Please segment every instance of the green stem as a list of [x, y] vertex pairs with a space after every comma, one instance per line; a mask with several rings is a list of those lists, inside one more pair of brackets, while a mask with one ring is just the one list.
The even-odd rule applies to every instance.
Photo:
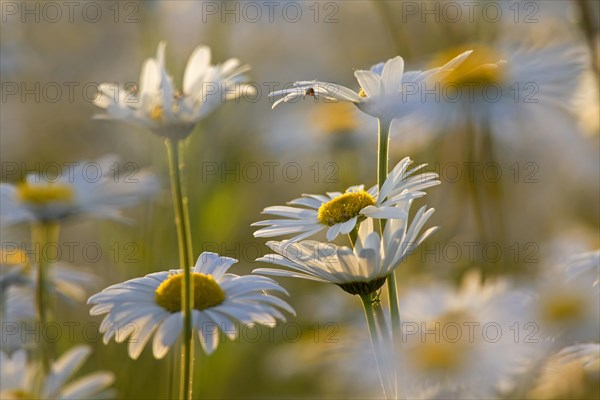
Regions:
[[389, 130], [391, 125], [391, 121], [379, 119], [378, 122], [378, 186], [380, 190], [388, 175], [389, 142]]
[[[51, 266], [51, 261], [48, 255], [48, 244], [57, 244], [59, 235], [59, 223], [47, 221], [32, 227], [33, 244], [39, 246], [37, 275], [36, 298], [36, 308], [41, 331], [43, 332], [48, 321], [48, 312], [50, 308], [51, 299], [47, 295], [49, 269]], [[40, 352], [43, 370], [46, 374], [50, 369], [50, 343], [47, 343], [42, 336], [40, 347]]]
[[[477, 182], [474, 177], [468, 176], [468, 191], [471, 197], [476, 224], [480, 239], [486, 243], [487, 243], [488, 239], [485, 220], [485, 214], [482, 206]], [[477, 159], [476, 150], [477, 145], [476, 140], [476, 136], [474, 130], [475, 129], [471, 121], [467, 121], [467, 125], [465, 130], [467, 135], [467, 157], [468, 161], [473, 162]], [[479, 260], [475, 260], [476, 263]]]
[[[508, 244], [505, 214], [503, 200], [503, 190], [502, 179], [495, 182], [486, 182], [488, 190], [487, 193], [489, 195], [493, 209], [492, 215], [495, 219], [493, 224], [494, 230], [494, 235], [493, 240], [501, 242], [502, 246]], [[492, 131], [487, 123], [483, 132], [483, 143], [484, 165], [495, 164], [496, 160], [494, 149], [494, 140]], [[508, 266], [506, 257], [503, 257], [501, 262], [496, 263], [496, 273], [506, 272]]]
[[[392, 121], [378, 119], [378, 188], [381, 189], [387, 177], [388, 173], [389, 145], [389, 133]], [[392, 339], [390, 343], [390, 349], [393, 349], [393, 345], [401, 334], [401, 322], [399, 304], [396, 281], [396, 274], [393, 270], [388, 276], [386, 280], [387, 284], [387, 289], [390, 311], [392, 331]], [[386, 224], [386, 220], [380, 220], [381, 233], [383, 234]], [[394, 374], [394, 389], [397, 389], [397, 378]]]
[[[391, 125], [391, 121], [381, 120], [380, 118], [378, 126], [378, 187], [381, 189], [387, 177], [388, 173], [389, 143], [389, 130]], [[400, 325], [400, 316], [397, 291], [395, 273], [395, 271], [393, 271], [387, 278], [387, 288], [390, 305], [390, 309], [392, 328], [395, 336], [398, 331], [399, 333]], [[385, 220], [380, 220], [382, 234], [385, 227]]]
[[180, 263], [183, 270], [184, 282], [182, 293], [182, 306], [184, 317], [181, 387], [180, 399], [192, 399], [193, 361], [193, 334], [192, 330], [193, 290], [193, 282], [191, 278], [191, 269], [193, 265], [193, 260], [189, 222], [187, 207], [187, 199], [184, 198], [182, 188], [182, 177], [183, 163], [179, 160], [183, 150], [183, 143], [166, 138], [165, 142], [167, 147], [170, 174], [172, 198], [175, 210], [175, 222], [177, 230]]
[[385, 374], [385, 365], [384, 358], [374, 313], [372, 298], [370, 294], [366, 295], [360, 295], [361, 300], [364, 308], [365, 315], [367, 322], [373, 350], [375, 356], [380, 379], [384, 393], [386, 399], [394, 398], [389, 379], [389, 374]]

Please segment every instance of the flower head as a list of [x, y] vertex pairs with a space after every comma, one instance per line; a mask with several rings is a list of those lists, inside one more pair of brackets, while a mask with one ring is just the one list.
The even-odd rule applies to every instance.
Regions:
[[[476, 132], [490, 130], [500, 138], [511, 138], [520, 142], [523, 134], [522, 121], [527, 120], [528, 126], [536, 126], [530, 133], [543, 132], [545, 137], [564, 134], [565, 126], [573, 126], [571, 101], [585, 64], [585, 52], [578, 46], [571, 43], [531, 45], [504, 40], [496, 43], [473, 46], [474, 50], [464, 61], [448, 74], [428, 77], [420, 92], [411, 97], [420, 100], [416, 115], [422, 132], [447, 132], [449, 128], [464, 129], [466, 120]], [[455, 49], [434, 59], [434, 66], [448, 59]]]
[[[171, 270], [151, 274], [108, 287], [101, 292], [91, 297], [88, 302], [94, 305], [89, 313], [93, 315], [107, 314], [101, 324], [100, 330], [104, 335], [103, 339], [106, 344], [113, 336], [117, 342], [122, 342], [130, 336], [129, 356], [136, 359], [154, 334], [153, 353], [156, 358], [162, 358], [179, 337], [183, 326], [183, 313], [181, 309], [181, 291], [183, 274], [183, 270]], [[294, 313], [293, 309], [284, 301], [264, 291], [271, 290], [288, 294], [282, 287], [269, 278], [256, 276], [239, 276], [226, 272], [237, 260], [204, 251], [200, 256], [192, 273], [194, 288], [193, 325], [198, 332], [202, 348], [209, 355], [218, 347], [220, 330], [233, 340], [238, 336], [235, 322], [251, 325], [256, 324], [271, 325], [285, 318], [279, 309]]]
[[521, 322], [522, 311], [526, 296], [508, 286], [506, 281], [499, 280], [482, 283], [479, 274], [471, 273], [466, 275], [460, 288], [456, 289], [449, 284], [437, 283], [409, 290], [401, 300], [403, 316], [401, 343], [398, 348], [398, 362], [405, 374], [408, 396], [428, 390], [434, 392], [434, 398], [489, 398], [496, 397], [500, 388], [521, 366], [528, 345], [516, 340], [505, 332], [517, 322]]
[[399, 56], [388, 60], [384, 63], [377, 64], [369, 70], [357, 70], [354, 74], [360, 86], [359, 92], [337, 84], [317, 81], [299, 81], [294, 83], [292, 88], [284, 89], [270, 93], [269, 97], [284, 96], [272, 104], [273, 109], [282, 102], [287, 102], [308, 96], [324, 99], [330, 101], [339, 101], [352, 102], [362, 111], [372, 116], [390, 121], [414, 111], [412, 107], [408, 107], [402, 95], [406, 84], [417, 85], [435, 76], [443, 76], [449, 73], [469, 55], [470, 50], [459, 55], [449, 62], [440, 67], [425, 71], [412, 71], [404, 72], [404, 60]]
[[114, 381], [113, 373], [102, 371], [93, 373], [68, 383], [69, 378], [82, 366], [91, 353], [91, 347], [82, 345], [72, 348], [52, 364], [50, 373], [42, 379], [42, 384], [39, 391], [35, 389], [40, 371], [37, 363], [28, 361], [26, 350], [16, 350], [11, 356], [3, 352], [0, 353], [0, 398], [8, 400], [29, 399], [86, 399], [107, 398], [114, 393], [108, 388]]
[[426, 173], [416, 174], [425, 164], [409, 169], [413, 161], [407, 156], [390, 172], [380, 191], [376, 185], [366, 191], [362, 185], [349, 187], [345, 193], [331, 192], [326, 195], [317, 195], [307, 194], [288, 203], [292, 206], [274, 206], [264, 209], [263, 213], [286, 218], [267, 220], [256, 222], [251, 226], [265, 226], [254, 233], [254, 237], [272, 237], [298, 233], [299, 234], [287, 242], [294, 242], [305, 239], [327, 228], [327, 240], [332, 241], [340, 234], [347, 234], [353, 230], [359, 222], [368, 217], [382, 219], [407, 218], [405, 210], [394, 206], [406, 200], [420, 197], [426, 194], [422, 190], [439, 184], [436, 173]]
[[189, 59], [183, 76], [183, 92], [177, 91], [165, 67], [165, 42], [159, 42], [156, 58], [149, 58], [144, 64], [140, 78], [139, 92], [132, 94], [126, 93], [110, 84], [100, 84], [101, 97], [96, 105], [107, 110], [106, 114], [97, 115], [96, 118], [105, 119], [123, 120], [149, 129], [161, 136], [177, 139], [185, 138], [190, 134], [196, 123], [202, 119], [226, 100], [236, 98], [245, 93], [252, 94], [253, 88], [243, 83], [246, 79], [244, 73], [251, 68], [247, 65], [241, 65], [238, 59], [232, 58], [219, 65], [211, 65], [211, 49], [203, 45], [196, 47]]
[[46, 222], [59, 221], [78, 216], [91, 216], [100, 218], [123, 219], [120, 213], [121, 208], [134, 205], [142, 199], [150, 196], [157, 192], [159, 186], [158, 179], [148, 171], [141, 171], [135, 176], [136, 182], [128, 182], [124, 180], [116, 180], [113, 172], [115, 160], [113, 157], [105, 157], [92, 163], [80, 162], [65, 171], [59, 176], [51, 180], [43, 175], [33, 174], [27, 176], [25, 182], [15, 185], [4, 183], [0, 184], [1, 203], [0, 220], [4, 226], [28, 221], [35, 222]]
[[535, 298], [533, 302], [531, 319], [539, 324], [541, 337], [545, 338], [552, 347], [561, 344], [569, 344], [583, 341], [596, 340], [600, 334], [600, 287], [596, 283], [598, 279], [598, 252], [589, 252], [572, 257], [565, 263], [552, 266], [544, 270], [542, 278], [535, 287]]
[[[321, 282], [336, 284], [348, 293], [362, 295], [374, 292], [383, 285], [387, 276], [393, 271], [428, 237], [438, 228], [430, 228], [419, 236], [420, 231], [435, 210], [421, 207], [409, 225], [407, 217], [389, 220], [386, 226], [382, 238], [373, 228], [373, 220], [369, 218], [361, 223], [354, 248], [312, 241], [304, 241], [296, 243], [271, 241], [266, 244], [277, 253], [264, 256], [257, 260], [286, 267], [290, 269], [259, 268], [252, 272], [267, 275], [300, 278]], [[396, 206], [407, 216], [412, 200], [407, 200]]]

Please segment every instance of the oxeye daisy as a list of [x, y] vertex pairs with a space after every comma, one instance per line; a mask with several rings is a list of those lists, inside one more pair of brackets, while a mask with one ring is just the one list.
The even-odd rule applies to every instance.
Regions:
[[[52, 265], [47, 281], [48, 288], [53, 292], [55, 292], [62, 298], [69, 301], [81, 302], [85, 300], [86, 295], [86, 291], [97, 283], [98, 279], [95, 275], [80, 267], [60, 262]], [[39, 265], [31, 261], [27, 255], [23, 250], [13, 250], [9, 251], [0, 251], [0, 295], [4, 295], [4, 291], [13, 286], [19, 286], [31, 291], [37, 286], [38, 272]], [[10, 304], [11, 300], [8, 296], [4, 301]]]
[[[151, 274], [108, 287], [87, 301], [92, 304], [91, 315], [107, 314], [99, 327], [104, 335], [103, 339], [106, 344], [113, 336], [117, 342], [123, 342], [127, 337], [131, 338], [128, 349], [130, 358], [137, 359], [153, 334], [153, 355], [159, 359], [167, 353], [182, 332], [184, 317], [182, 310], [181, 297], [183, 270], [172, 270]], [[204, 251], [199, 257], [191, 275], [194, 283], [193, 300], [193, 328], [197, 330], [202, 347], [207, 354], [211, 354], [218, 346], [220, 330], [233, 340], [237, 337], [236, 322], [251, 325], [255, 324], [271, 325], [285, 318], [280, 309], [293, 313], [293, 309], [284, 301], [265, 292], [270, 290], [287, 294], [285, 290], [274, 281], [266, 277], [252, 276], [239, 276], [226, 272], [237, 260]]]
[[409, 290], [401, 300], [402, 308], [402, 336], [397, 338], [397, 362], [403, 364], [407, 397], [411, 398], [427, 389], [434, 391], [434, 398], [496, 398], [502, 384], [512, 377], [516, 369], [520, 367], [530, 344], [523, 344], [523, 340], [509, 334], [511, 325], [515, 330], [515, 322], [521, 322], [527, 297], [518, 291], [513, 290], [504, 279], [482, 283], [479, 274], [471, 273], [466, 275], [460, 287], [456, 288], [448, 284], [438, 283]]
[[[543, 133], [544, 137], [562, 135], [565, 129], [571, 129], [573, 122], [571, 101], [586, 63], [584, 49], [572, 43], [547, 43], [543, 46], [504, 40], [489, 44], [474, 45], [472, 53], [449, 74], [429, 77], [421, 87], [419, 93], [410, 96], [420, 105], [416, 113], [421, 131], [448, 132], [450, 128], [464, 129], [467, 120], [477, 132], [489, 130], [499, 138], [508, 139], [521, 143], [523, 139], [522, 121], [535, 128], [527, 130], [529, 134]], [[451, 50], [434, 59], [433, 66], [449, 59], [457, 50]]]
[[307, 97], [322, 98], [328, 101], [341, 101], [354, 103], [361, 111], [377, 118], [389, 121], [407, 114], [414, 110], [409, 107], [403, 107], [402, 103], [406, 103], [406, 98], [402, 96], [406, 84], [417, 85], [435, 76], [444, 76], [450, 72], [469, 55], [470, 50], [459, 55], [442, 66], [425, 71], [412, 71], [404, 72], [404, 60], [399, 56], [373, 66], [370, 70], [357, 70], [354, 74], [360, 86], [359, 92], [337, 84], [318, 81], [296, 81], [291, 88], [270, 92], [269, 97], [284, 96], [273, 103], [273, 108], [282, 103], [288, 102]]
[[265, 208], [263, 213], [286, 218], [258, 221], [251, 226], [266, 226], [254, 232], [254, 237], [273, 237], [299, 233], [287, 241], [291, 243], [305, 239], [327, 228], [326, 238], [330, 241], [334, 240], [339, 234], [347, 234], [354, 230], [358, 223], [368, 217], [380, 219], [408, 218], [403, 207], [394, 207], [403, 201], [426, 195], [422, 190], [438, 184], [438, 175], [434, 173], [427, 173], [415, 174], [426, 165], [425, 163], [409, 170], [412, 160], [407, 156], [391, 171], [380, 190], [375, 185], [365, 192], [363, 185], [348, 188], [345, 193], [333, 192], [322, 195], [306, 194], [287, 203], [291, 206], [274, 206]]
[[[542, 275], [534, 290], [535, 297], [532, 306], [530, 319], [539, 325], [540, 337], [547, 339], [547, 344], [554, 348], [559, 345], [565, 345], [577, 342], [596, 340], [600, 335], [600, 286], [594, 283], [598, 280], [597, 259], [597, 254], [593, 252], [571, 257], [568, 262], [548, 267], [541, 271]], [[587, 271], [579, 269], [583, 267], [588, 267]]]
[[[296, 243], [270, 241], [266, 244], [278, 254], [268, 254], [256, 260], [290, 268], [288, 269], [258, 268], [253, 273], [306, 279], [321, 282], [335, 284], [350, 294], [367, 295], [379, 289], [385, 282], [387, 276], [393, 271], [428, 237], [438, 228], [430, 228], [420, 235], [420, 231], [434, 211], [423, 206], [416, 214], [409, 225], [407, 218], [389, 220], [385, 227], [383, 237], [373, 230], [373, 219], [366, 219], [360, 226], [356, 242], [354, 248], [313, 241], [303, 241]], [[412, 201], [408, 200], [398, 205], [399, 210], [407, 215]]]
[[111, 372], [100, 371], [86, 375], [71, 382], [67, 382], [71, 377], [83, 364], [90, 355], [91, 347], [83, 345], [74, 347], [64, 354], [51, 365], [51, 369], [47, 376], [42, 377], [40, 385], [35, 383], [40, 381], [39, 376], [41, 372], [37, 363], [28, 361], [26, 350], [17, 350], [10, 356], [4, 352], [0, 352], [0, 398], [8, 400], [27, 399], [92, 399], [114, 397], [114, 391], [109, 388], [115, 379]]
[[[92, 163], [80, 162], [67, 169], [59, 176], [51, 179], [46, 176], [35, 174], [28, 175], [25, 182], [15, 185], [7, 183], [0, 184], [1, 205], [0, 212], [0, 220], [4, 226], [25, 222], [57, 222], [67, 219], [80, 216], [115, 219], [123, 219], [120, 213], [121, 208], [131, 206], [157, 192], [159, 186], [157, 177], [148, 171], [140, 171], [135, 177], [136, 182], [131, 182], [115, 179], [114, 169], [115, 157], [105, 157]], [[92, 177], [88, 169], [95, 171]], [[94, 168], [88, 168], [93, 164]]]
[[189, 58], [183, 77], [183, 92], [177, 91], [165, 67], [165, 42], [159, 42], [156, 58], [151, 58], [145, 61], [140, 78], [138, 93], [128, 93], [108, 83], [100, 85], [101, 96], [96, 105], [107, 110], [106, 114], [94, 116], [98, 119], [123, 120], [149, 129], [160, 136], [181, 140], [189, 135], [198, 121], [202, 119], [226, 100], [238, 98], [244, 94], [254, 93], [253, 87], [243, 83], [248, 78], [243, 74], [251, 68], [247, 65], [241, 65], [239, 59], [231, 58], [218, 65], [211, 65], [211, 49], [203, 45], [196, 47]]

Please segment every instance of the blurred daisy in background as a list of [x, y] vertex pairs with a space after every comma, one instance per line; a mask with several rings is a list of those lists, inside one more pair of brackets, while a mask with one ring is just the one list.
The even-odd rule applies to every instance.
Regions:
[[0, 352], [0, 396], [3, 400], [32, 399], [93, 399], [114, 397], [115, 393], [109, 388], [114, 380], [114, 375], [109, 372], [101, 371], [92, 373], [72, 381], [68, 382], [71, 377], [80, 369], [91, 353], [91, 347], [83, 345], [72, 348], [52, 363], [50, 372], [47, 376], [43, 377], [41, 387], [37, 390], [40, 371], [37, 363], [29, 361], [25, 350], [17, 350], [11, 356], [4, 352]]
[[252, 226], [266, 226], [254, 232], [254, 237], [273, 237], [299, 233], [287, 241], [291, 243], [305, 239], [327, 228], [326, 239], [332, 241], [340, 234], [348, 234], [353, 231], [360, 222], [366, 218], [388, 219], [407, 218], [406, 210], [402, 207], [394, 207], [407, 200], [417, 198], [426, 194], [420, 191], [441, 183], [437, 180], [438, 175], [432, 172], [417, 174], [415, 173], [427, 165], [425, 163], [408, 170], [413, 161], [407, 156], [389, 173], [380, 191], [376, 185], [365, 191], [363, 185], [349, 187], [345, 193], [331, 192], [326, 195], [305, 194], [300, 198], [295, 199], [289, 202], [289, 206], [272, 206], [264, 209], [262, 213], [286, 218], [260, 221], [252, 224]]
[[359, 92], [337, 84], [317, 81], [296, 81], [291, 88], [270, 92], [269, 97], [282, 97], [273, 103], [272, 108], [280, 104], [294, 101], [309, 96], [317, 99], [322, 98], [326, 101], [340, 101], [353, 103], [362, 111], [379, 119], [389, 122], [393, 119], [409, 114], [416, 110], [411, 107], [404, 107], [403, 91], [405, 83], [416, 84], [424, 82], [428, 79], [440, 78], [448, 74], [468, 57], [471, 51], [466, 51], [440, 67], [424, 71], [412, 71], [404, 72], [404, 61], [402, 57], [398, 56], [387, 61], [373, 66], [370, 70], [357, 70], [354, 74], [360, 86]]
[[[587, 62], [585, 49], [572, 43], [527, 44], [510, 41], [499, 41], [493, 45], [468, 46], [475, 49], [448, 74], [432, 76], [406, 98], [419, 104], [417, 117], [421, 125], [421, 130], [433, 132], [446, 132], [452, 127], [459, 129], [474, 129], [480, 132], [490, 130], [498, 137], [518, 141], [523, 134], [523, 126], [529, 126], [528, 133], [545, 135], [536, 138], [553, 138], [555, 133], [566, 134], [564, 127], [574, 126], [572, 99]], [[450, 50], [435, 58], [432, 64], [436, 65], [451, 57], [455, 50]]]
[[159, 188], [159, 182], [155, 175], [147, 171], [139, 171], [130, 181], [116, 178], [114, 170], [118, 159], [110, 155], [92, 162], [79, 162], [62, 172], [59, 176], [52, 178], [39, 174], [31, 174], [26, 177], [26, 181], [17, 185], [6, 183], [0, 184], [1, 205], [0, 212], [0, 220], [4, 226], [27, 222], [56, 222], [71, 218], [82, 216], [120, 220], [127, 220], [121, 215], [120, 208], [132, 206], [156, 193]]
[[585, 341], [596, 340], [600, 337], [600, 286], [596, 284], [598, 279], [597, 270], [598, 257], [597, 252], [589, 252], [581, 255], [572, 257], [569, 262], [543, 268], [540, 272], [541, 276], [533, 289], [535, 298], [530, 319], [539, 324], [540, 332], [540, 337], [547, 340], [547, 344], [555, 349], [561, 346]]
[[[64, 263], [59, 262], [53, 264], [51, 269], [49, 269], [49, 275], [47, 281], [48, 288], [51, 293], [55, 293], [62, 299], [72, 302], [85, 302], [87, 295], [87, 291], [98, 283], [98, 277], [84, 268]], [[38, 265], [30, 260], [25, 251], [21, 250], [0, 251], [0, 290], [2, 290], [2, 295], [10, 286], [19, 286], [27, 289], [33, 292], [37, 284], [38, 273], [37, 272]], [[6, 296], [2, 299], [6, 303], [11, 303], [11, 296]]]
[[[35, 295], [37, 285], [39, 264], [32, 262], [23, 250], [7, 249], [0, 251], [0, 321], [3, 327], [0, 337], [1, 341], [0, 347], [6, 349], [25, 348], [34, 344], [35, 335], [31, 335], [26, 332], [35, 332], [36, 327], [30, 326], [36, 320]], [[61, 301], [61, 305], [81, 303], [85, 302], [89, 290], [98, 284], [99, 278], [84, 268], [59, 262], [54, 264], [49, 270], [46, 281], [46, 291]], [[3, 247], [8, 243], [4, 242]]]
[[39, 330], [39, 326], [36, 327], [36, 310], [34, 306], [35, 300], [33, 291], [26, 287], [13, 285], [7, 288], [3, 292], [4, 299], [0, 304], [0, 323], [2, 327], [0, 330], [0, 349], [8, 352], [18, 349], [37, 347], [36, 335], [30, 334]]
[[514, 374], [526, 355], [523, 351], [525, 346], [531, 346], [515, 338], [511, 327], [515, 328], [515, 322], [523, 321], [521, 310], [526, 300], [525, 296], [511, 289], [506, 281], [499, 281], [482, 283], [479, 273], [470, 273], [465, 276], [460, 288], [439, 282], [410, 290], [400, 299], [403, 331], [401, 341], [397, 343], [398, 359], [406, 378], [398, 383], [404, 386], [408, 397], [428, 392], [430, 398], [497, 398], [503, 382]]
[[[87, 302], [94, 305], [90, 311], [91, 316], [106, 314], [99, 328], [105, 344], [114, 337], [117, 342], [122, 342], [131, 335], [128, 348], [130, 358], [137, 359], [154, 333], [153, 354], [158, 360], [165, 355], [179, 337], [183, 327], [183, 315], [181, 303], [181, 290], [183, 279], [183, 270], [171, 270], [151, 274], [111, 286], [90, 298]], [[193, 327], [197, 330], [202, 348], [206, 354], [210, 354], [218, 347], [220, 331], [232, 340], [236, 339], [238, 330], [235, 323], [240, 323], [250, 326], [256, 324], [272, 326], [279, 320], [285, 321], [285, 317], [279, 310], [284, 310], [293, 314], [294, 310], [284, 301], [265, 292], [270, 290], [287, 294], [285, 290], [274, 281], [266, 277], [254, 276], [239, 276], [226, 272], [237, 260], [204, 251], [199, 257], [192, 274], [194, 293]]]
[[584, 343], [566, 347], [548, 358], [527, 398], [534, 399], [597, 399], [600, 395], [600, 345], [596, 343]]
[[183, 139], [191, 133], [195, 124], [227, 100], [253, 94], [256, 90], [251, 86], [244, 83], [248, 78], [243, 74], [251, 68], [247, 65], [241, 65], [239, 59], [231, 58], [218, 65], [211, 65], [211, 49], [203, 45], [196, 47], [189, 58], [183, 77], [183, 92], [176, 90], [172, 78], [168, 73], [165, 66], [165, 42], [159, 42], [156, 58], [150, 58], [145, 61], [141, 73], [138, 92], [130, 93], [121, 88], [109, 83], [100, 84], [101, 97], [96, 105], [107, 110], [105, 114], [95, 115], [96, 119], [122, 120], [149, 129], [158, 135], [174, 139]]
[[[374, 231], [373, 222], [370, 218], [361, 223], [354, 248], [312, 241], [304, 241], [296, 243], [271, 241], [266, 244], [278, 254], [268, 254], [256, 260], [278, 265], [289, 269], [259, 268], [252, 273], [306, 279], [319, 282], [335, 284], [350, 294], [367, 295], [377, 290], [384, 284], [387, 277], [393, 271], [427, 238], [438, 228], [429, 228], [419, 236], [421, 230], [434, 211], [423, 206], [416, 214], [409, 225], [407, 217], [387, 221], [382, 238]], [[411, 201], [407, 200], [397, 206], [408, 215]]]

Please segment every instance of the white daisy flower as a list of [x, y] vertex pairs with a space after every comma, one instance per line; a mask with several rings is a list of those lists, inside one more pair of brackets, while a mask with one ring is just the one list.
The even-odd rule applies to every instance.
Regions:
[[408, 218], [404, 208], [395, 206], [403, 201], [420, 197], [426, 194], [422, 190], [439, 184], [437, 173], [431, 173], [414, 174], [427, 165], [423, 164], [411, 169], [407, 168], [413, 163], [410, 158], [406, 156], [389, 174], [380, 191], [375, 185], [366, 192], [363, 185], [349, 187], [345, 193], [331, 192], [324, 195], [305, 194], [300, 198], [292, 200], [288, 204], [293, 206], [274, 206], [265, 208], [262, 214], [269, 214], [286, 218], [260, 221], [252, 224], [252, 226], [266, 226], [253, 233], [255, 237], [272, 237], [298, 233], [298, 235], [287, 241], [291, 243], [305, 239], [325, 229], [327, 240], [332, 241], [340, 234], [347, 234], [354, 230], [358, 223], [365, 218], [387, 219]]
[[[183, 327], [184, 318], [181, 305], [181, 287], [183, 279], [183, 270], [172, 270], [151, 274], [108, 287], [88, 300], [88, 303], [95, 304], [90, 311], [91, 315], [107, 314], [100, 326], [100, 332], [104, 333], [104, 344], [114, 337], [117, 342], [123, 342], [127, 337], [131, 337], [128, 347], [130, 358], [137, 359], [153, 334], [153, 355], [160, 360], [179, 337]], [[285, 290], [274, 281], [266, 277], [234, 275], [226, 272], [237, 260], [209, 252], [205, 252], [200, 255], [192, 274], [194, 294], [193, 327], [197, 329], [202, 347], [207, 354], [211, 354], [218, 346], [220, 330], [233, 341], [237, 336], [237, 330], [234, 322], [251, 325], [255, 324], [272, 325], [278, 320], [286, 321], [279, 308], [294, 314], [294, 310], [284, 301], [265, 292], [271, 290], [288, 294]]]
[[59, 176], [53, 179], [37, 174], [31, 174], [26, 177], [26, 181], [17, 185], [6, 183], [0, 184], [0, 199], [2, 207], [0, 209], [0, 220], [4, 226], [25, 222], [54, 222], [77, 216], [91, 216], [99, 218], [123, 219], [120, 213], [121, 208], [134, 205], [143, 199], [152, 195], [157, 192], [159, 186], [157, 177], [148, 171], [141, 171], [135, 175], [136, 182], [129, 182], [115, 179], [114, 173], [106, 173], [114, 168], [115, 158], [105, 157], [94, 162], [94, 176], [90, 177], [87, 169], [92, 163], [80, 162], [65, 171]]
[[177, 91], [165, 67], [165, 42], [159, 42], [156, 58], [151, 58], [145, 61], [140, 78], [138, 93], [127, 93], [111, 84], [106, 83], [100, 85], [101, 96], [96, 105], [107, 110], [106, 114], [96, 115], [96, 119], [123, 120], [133, 124], [147, 128], [161, 136], [177, 139], [182, 139], [189, 135], [198, 121], [202, 119], [226, 100], [238, 98], [244, 94], [253, 94], [254, 87], [242, 83], [248, 79], [242, 74], [251, 68], [247, 65], [240, 65], [239, 59], [231, 58], [218, 65], [211, 65], [211, 49], [203, 45], [196, 47], [189, 58], [183, 77], [183, 92]]
[[291, 88], [270, 92], [269, 97], [284, 96], [273, 104], [273, 108], [283, 102], [288, 102], [309, 96], [317, 98], [321, 97], [328, 101], [339, 101], [352, 102], [362, 111], [372, 116], [388, 121], [403, 116], [415, 110], [411, 107], [402, 107], [406, 101], [403, 95], [403, 90], [408, 82], [412, 85], [419, 84], [435, 77], [441, 78], [450, 72], [469, 55], [471, 51], [466, 51], [441, 67], [425, 71], [414, 71], [404, 72], [404, 60], [399, 56], [374, 66], [369, 70], [357, 70], [354, 74], [360, 86], [359, 93], [338, 84], [316, 81], [296, 81]]
[[513, 374], [516, 368], [521, 366], [527, 344], [515, 338], [511, 326], [522, 320], [520, 311], [527, 297], [509, 288], [505, 281], [482, 283], [479, 274], [468, 274], [459, 290], [447, 284], [437, 283], [411, 290], [401, 299], [402, 309], [402, 334], [396, 347], [405, 377], [404, 388], [409, 399], [415, 394], [431, 391], [431, 396], [436, 399], [441, 393], [448, 398], [496, 398], [501, 384]]
[[28, 361], [26, 350], [18, 350], [10, 356], [4, 352], [0, 352], [0, 398], [8, 400], [27, 399], [91, 399], [113, 397], [114, 393], [109, 387], [114, 382], [114, 375], [109, 372], [101, 371], [89, 374], [70, 382], [67, 381], [83, 364], [91, 353], [91, 347], [83, 345], [74, 347], [64, 354], [51, 365], [51, 370], [44, 380], [38, 392], [35, 388], [40, 372], [38, 363]]
[[[78, 302], [85, 302], [87, 290], [98, 283], [98, 278], [86, 269], [78, 266], [71, 265], [66, 263], [59, 262], [54, 264], [48, 269], [49, 273], [47, 282], [49, 291], [55, 293], [67, 301]], [[15, 286], [19, 286], [31, 291], [37, 286], [38, 270], [38, 265], [31, 262], [26, 253], [22, 250], [12, 250], [8, 251], [0, 251], [0, 299], [4, 299], [9, 304], [11, 301], [10, 297], [1, 297], [8, 288]]]
[[[304, 241], [296, 243], [269, 241], [266, 245], [279, 254], [268, 254], [256, 260], [289, 268], [289, 270], [282, 269], [262, 268], [255, 269], [252, 273], [306, 279], [319, 282], [336, 284], [348, 293], [363, 295], [369, 294], [379, 289], [385, 282], [387, 276], [393, 271], [428, 237], [438, 228], [430, 228], [419, 236], [420, 231], [434, 211], [423, 206], [416, 214], [409, 225], [407, 218], [389, 220], [385, 227], [383, 237], [373, 230], [373, 219], [366, 219], [360, 226], [357, 239], [354, 248], [313, 241]], [[397, 206], [403, 213], [408, 214], [412, 200], [406, 200]]]
[[540, 329], [540, 336], [548, 340], [547, 344], [553, 348], [578, 342], [596, 340], [600, 337], [600, 286], [594, 283], [598, 280], [598, 271], [591, 268], [587, 271], [580, 270], [582, 266], [587, 267], [597, 267], [597, 256], [595, 252], [581, 254], [572, 258], [570, 263], [556, 265], [552, 267], [547, 267], [541, 271], [542, 276], [534, 289], [535, 297], [532, 306], [530, 319], [538, 324]]
[[[547, 139], [573, 126], [570, 101], [577, 87], [578, 80], [585, 65], [585, 51], [571, 43], [528, 46], [505, 41], [494, 44], [477, 46], [468, 57], [451, 72], [443, 76], [433, 76], [427, 79], [418, 92], [409, 96], [420, 105], [416, 113], [421, 130], [446, 133], [450, 127], [464, 129], [466, 120], [478, 131], [490, 129], [500, 138], [511, 138], [522, 143], [523, 124], [536, 127], [531, 133], [542, 132]], [[454, 50], [447, 56], [440, 56], [434, 65], [452, 56]]]

